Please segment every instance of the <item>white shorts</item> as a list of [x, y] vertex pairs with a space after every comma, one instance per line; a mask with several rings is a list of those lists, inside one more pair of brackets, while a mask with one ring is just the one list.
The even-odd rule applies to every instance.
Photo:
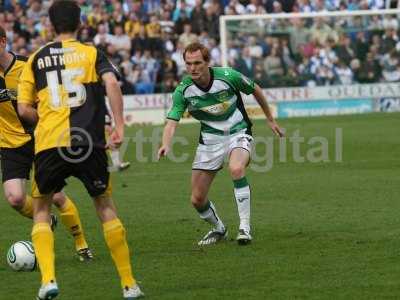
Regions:
[[222, 168], [225, 160], [229, 158], [231, 151], [236, 148], [242, 148], [248, 151], [251, 157], [252, 143], [253, 139], [250, 135], [243, 133], [239, 133], [229, 136], [222, 136], [218, 137], [218, 142], [210, 144], [199, 144], [197, 148], [195, 157], [192, 166], [192, 170], [218, 170]]

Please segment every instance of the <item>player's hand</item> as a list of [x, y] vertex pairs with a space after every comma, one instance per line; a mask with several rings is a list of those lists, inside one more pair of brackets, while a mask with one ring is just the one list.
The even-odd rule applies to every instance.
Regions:
[[169, 152], [170, 150], [168, 146], [161, 146], [158, 151], [158, 159], [159, 161], [161, 157], [165, 157]]
[[124, 128], [122, 127], [117, 128], [117, 126], [111, 133], [109, 138], [109, 142], [108, 142], [106, 147], [112, 149], [116, 149], [120, 147], [123, 141], [124, 135]]
[[269, 121], [271, 120], [267, 120], [267, 122], [269, 126], [274, 133], [275, 134], [280, 137], [284, 137], [284, 133], [283, 131], [276, 122], [275, 120]]

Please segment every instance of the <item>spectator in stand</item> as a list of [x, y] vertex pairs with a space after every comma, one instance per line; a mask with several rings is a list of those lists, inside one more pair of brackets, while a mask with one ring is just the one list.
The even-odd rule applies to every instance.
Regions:
[[355, 53], [355, 55], [359, 60], [364, 61], [368, 52], [369, 48], [369, 44], [367, 39], [366, 34], [364, 31], [361, 31], [357, 33], [356, 39], [354, 43]]
[[366, 60], [361, 63], [357, 73], [355, 75], [357, 79], [358, 82], [363, 83], [369, 83], [378, 82], [381, 77], [382, 71], [381, 72], [381, 67], [379, 63], [375, 58], [373, 53], [372, 52], [368, 52], [366, 56]]
[[295, 65], [293, 58], [294, 57], [289, 45], [289, 42], [287, 38], [283, 38], [282, 40], [281, 38], [281, 46], [280, 44], [281, 52], [281, 56], [284, 66], [289, 67], [294, 67]]
[[239, 56], [235, 61], [233, 68], [244, 75], [252, 78], [254, 74], [255, 64], [256, 66], [256, 61], [250, 54], [250, 50], [247, 46], [242, 49], [242, 55]]
[[161, 14], [161, 18], [159, 22], [161, 27], [161, 31], [164, 32], [172, 33], [174, 30], [174, 23], [171, 19], [171, 12], [168, 10], [164, 10]]
[[151, 82], [155, 83], [155, 82], [159, 67], [159, 64], [157, 60], [151, 55], [151, 51], [149, 50], [145, 50], [141, 58], [139, 63], [143, 70], [147, 73], [150, 78]]
[[288, 30], [289, 34], [290, 42], [289, 44], [293, 54], [298, 61], [301, 54], [302, 50], [309, 40], [310, 35], [309, 31], [310, 30], [304, 27], [305, 23], [304, 19], [298, 18], [291, 20], [292, 26], [290, 26]]
[[395, 48], [397, 43], [399, 42], [399, 38], [394, 27], [389, 27], [385, 29], [385, 33], [382, 38], [382, 47], [381, 49], [382, 53], [388, 53], [393, 49]]
[[153, 14], [150, 18], [150, 22], [145, 26], [148, 39], [149, 39], [149, 44], [150, 48], [153, 52], [158, 50], [162, 50], [161, 31], [161, 27], [158, 16]]
[[250, 55], [251, 56], [255, 58], [261, 58], [263, 54], [263, 50], [261, 46], [256, 42], [259, 40], [256, 36], [251, 35], [248, 39], [248, 44]]
[[261, 40], [260, 45], [262, 49], [262, 56], [265, 57], [270, 54], [270, 51], [272, 47], [273, 43], [273, 39], [270, 35], [266, 35], [262, 41]]
[[132, 11], [129, 15], [129, 19], [125, 22], [124, 26], [125, 32], [131, 39], [138, 35], [142, 24], [135, 13], [133, 12]]
[[90, 35], [90, 29], [86, 27], [82, 27], [78, 35], [78, 38], [80, 42], [85, 43], [92, 43], [93, 40], [91, 36]]
[[257, 63], [255, 66], [254, 73], [254, 80], [260, 87], [264, 88], [268, 88], [268, 80], [267, 76], [265, 72], [262, 64]]
[[156, 80], [162, 84], [163, 84], [167, 77], [167, 76], [172, 77], [176, 80], [178, 79], [177, 70], [177, 65], [175, 61], [168, 55], [167, 54], [161, 62], [161, 66], [158, 71], [158, 76], [157, 74], [158, 80]]
[[183, 33], [184, 31], [184, 25], [186, 24], [190, 24], [190, 18], [183, 12], [185, 11], [180, 11], [181, 14], [179, 18], [175, 23], [174, 21], [175, 25], [174, 30], [177, 35], [179, 35]]
[[133, 64], [124, 64], [124, 61], [121, 67], [121, 72], [122, 76], [121, 81], [122, 82], [121, 87], [123, 94], [133, 94], [137, 91], [135, 91], [136, 78], [133, 72]]
[[211, 5], [206, 8], [205, 24], [205, 29], [209, 34], [210, 37], [215, 39], [219, 41], [219, 16], [216, 10], [219, 8], [212, 5]]
[[324, 12], [328, 11], [328, 9], [326, 5], [325, 6], [325, 1], [323, 0], [315, 0], [314, 3], [313, 7], [313, 11], [318, 12]]
[[298, 11], [303, 13], [312, 12], [314, 10], [312, 4], [311, 6], [310, 0], [299, 0], [297, 1]]
[[322, 17], [316, 17], [313, 25], [310, 30], [311, 37], [310, 38], [320, 44], [324, 44], [327, 40], [329, 38], [334, 39], [332, 40], [338, 41], [338, 33], [329, 26]]
[[108, 29], [107, 29], [106, 25], [101, 23], [97, 27], [97, 33], [94, 38], [93, 41], [96, 46], [104, 43], [109, 44], [113, 42], [113, 40], [114, 36], [108, 33]]
[[246, 8], [238, 1], [240, 0], [231, 0], [227, 6], [225, 8], [225, 14], [231, 14], [232, 11], [233, 13], [234, 14], [239, 14], [237, 15], [245, 14], [246, 12]]
[[131, 63], [132, 61], [133, 65], [140, 65], [140, 64], [142, 60], [141, 57], [142, 59], [142, 51], [140, 50], [136, 50], [134, 54], [131, 58]]
[[179, 37], [178, 41], [185, 49], [186, 47], [186, 46], [194, 42], [198, 41], [198, 37], [196, 34], [192, 33], [192, 28], [191, 24], [185, 24], [184, 27], [184, 31]]
[[384, 29], [392, 28], [393, 29], [396, 31], [399, 29], [399, 24], [398, 20], [395, 15], [388, 15], [390, 16], [385, 16], [382, 21], [382, 25]]
[[273, 13], [281, 13], [285, 12], [283, 10], [282, 4], [278, 1], [274, 1], [273, 4]]
[[116, 47], [112, 44], [107, 44], [105, 54], [106, 52], [106, 54], [113, 64], [113, 65], [118, 66], [122, 63], [123, 59], [121, 54], [117, 51]]
[[344, 85], [348, 85], [353, 83], [353, 76], [354, 76], [353, 72], [349, 66], [344, 61], [340, 60], [339, 60], [335, 66], [333, 68], [333, 72], [335, 76], [335, 83], [338, 84]]
[[346, 65], [349, 65], [353, 58], [355, 58], [355, 52], [352, 46], [351, 38], [344, 34], [342, 34], [340, 38], [339, 46], [335, 49], [335, 51], [339, 60], [343, 61]]
[[101, 22], [103, 13], [101, 5], [98, 3], [93, 3], [91, 9], [89, 10], [90, 12], [88, 15], [88, 21], [90, 26], [95, 27]]
[[379, 15], [374, 15], [370, 17], [368, 26], [368, 30], [375, 31], [383, 30], [383, 24], [382, 20]]
[[167, 73], [162, 82], [161, 80], [160, 92], [163, 93], [172, 93], [175, 89], [176, 87], [179, 83], [173, 75], [169, 73]]
[[204, 45], [205, 47], [210, 48], [211, 41], [210, 43], [211, 38], [209, 36], [208, 32], [204, 30], [204, 31], [201, 32], [199, 38], [198, 38], [200, 43]]
[[41, 0], [33, 0], [31, 3], [29, 8], [26, 12], [26, 14], [27, 18], [32, 20], [35, 22], [39, 22], [41, 17], [44, 16], [48, 15], [47, 14], [48, 7], [44, 5], [43, 5]]
[[[266, 12], [265, 8], [262, 5], [261, 1], [259, 0], [250, 0], [250, 2], [246, 7], [246, 13], [251, 14], [265, 14]], [[277, 2], [276, 0], [274, 3]]]
[[209, 40], [210, 60], [210, 66], [221, 66], [221, 52], [219, 46], [216, 41], [216, 40], [212, 38], [212, 39]]
[[183, 52], [185, 48], [183, 46], [180, 42], [177, 42], [176, 49], [172, 55], [171, 57], [175, 62], [177, 66], [177, 76], [181, 78], [184, 74], [186, 70], [186, 67], [185, 62], [183, 58]]
[[128, 52], [124, 51], [122, 52], [121, 53], [122, 61], [120, 65], [120, 68], [125, 70], [126, 72], [124, 73], [129, 75], [132, 71], [133, 67], [133, 64], [130, 58], [130, 56]]
[[385, 0], [368, 0], [369, 4], [369, 8], [373, 10], [376, 9], [381, 9], [385, 8]]
[[136, 81], [135, 88], [136, 93], [141, 94], [150, 94], [154, 92], [154, 90], [155, 86], [153, 81], [147, 71], [142, 69], [141, 65], [136, 65], [134, 68], [134, 77]]
[[382, 70], [383, 80], [389, 82], [399, 82], [400, 80], [400, 66], [398, 54], [397, 54], [395, 49], [394, 49], [389, 53], [385, 54], [382, 60]]
[[316, 84], [316, 80], [315, 75], [312, 70], [312, 63], [309, 57], [304, 56], [301, 63], [298, 68], [300, 83], [303, 86], [315, 86]]
[[184, 18], [190, 20], [192, 7], [191, 9], [191, 7], [187, 5], [185, 0], [181, 0], [177, 2], [177, 4], [175, 10], [173, 11], [172, 18], [173, 21], [176, 22], [181, 18], [183, 17]]
[[168, 54], [172, 54], [175, 48], [175, 39], [173, 35], [173, 32], [168, 28], [164, 31], [162, 31], [162, 38], [163, 48], [162, 46], [163, 52], [163, 56], [164, 56]]
[[112, 42], [117, 51], [126, 51], [130, 53], [131, 49], [131, 41], [128, 35], [124, 33], [123, 26], [121, 25], [116, 25], [114, 29], [114, 37], [112, 38]]
[[271, 50], [270, 54], [265, 58], [263, 64], [265, 74], [266, 73], [268, 80], [269, 84], [276, 85], [278, 85], [280, 79], [285, 73], [285, 67], [282, 58], [280, 57], [279, 50], [277, 47], [273, 47]]
[[113, 10], [111, 16], [112, 16], [110, 22], [109, 20], [110, 26], [110, 31], [115, 32], [115, 27], [120, 26], [123, 28], [126, 21], [126, 18], [123, 12], [121, 4], [119, 2], [115, 2], [117, 3], [113, 4]]
[[323, 86], [332, 85], [335, 81], [335, 75], [332, 68], [326, 65], [320, 64], [316, 71], [316, 76], [317, 84], [321, 86]]
[[199, 34], [204, 31], [205, 27], [205, 22], [206, 12], [203, 6], [202, 0], [196, 0], [195, 5], [192, 11], [191, 12], [190, 22], [192, 26], [192, 30], [194, 34]]
[[139, 34], [133, 38], [131, 43], [132, 47], [131, 46], [132, 54], [136, 52], [137, 51], [143, 51], [149, 49], [151, 49], [150, 40], [148, 39], [145, 27], [145, 25], [140, 25]]
[[236, 41], [229, 40], [227, 45], [228, 47], [228, 65], [233, 66], [235, 65], [235, 61], [239, 58], [240, 54], [240, 47]]
[[147, 1], [143, 1], [144, 11], [148, 14], [153, 14], [159, 11], [161, 7], [161, 1], [159, 0], [145, 0]]

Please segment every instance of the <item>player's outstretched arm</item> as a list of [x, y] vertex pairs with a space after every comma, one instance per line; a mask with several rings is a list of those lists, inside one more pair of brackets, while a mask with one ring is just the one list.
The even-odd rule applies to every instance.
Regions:
[[258, 103], [262, 109], [267, 119], [267, 122], [269, 126], [272, 130], [277, 136], [282, 137], [284, 136], [284, 134], [283, 130], [282, 130], [274, 119], [271, 112], [265, 96], [264, 95], [261, 88], [256, 84], [255, 85], [255, 89], [253, 93], [253, 95]]
[[38, 121], [38, 115], [36, 110], [32, 105], [25, 103], [18, 103], [18, 113], [21, 118], [30, 124], [35, 125]]
[[167, 155], [170, 149], [171, 142], [176, 130], [177, 126], [178, 126], [178, 122], [174, 120], [168, 119], [164, 128], [164, 130], [162, 140], [162, 144], [158, 151], [158, 160], [162, 157]]
[[124, 131], [123, 108], [123, 98], [119, 83], [114, 73], [110, 72], [102, 74], [102, 79], [104, 83], [106, 91], [107, 97], [108, 97], [115, 125], [114, 129], [110, 135], [109, 144], [106, 146], [109, 147], [117, 148], [122, 144], [124, 136]]

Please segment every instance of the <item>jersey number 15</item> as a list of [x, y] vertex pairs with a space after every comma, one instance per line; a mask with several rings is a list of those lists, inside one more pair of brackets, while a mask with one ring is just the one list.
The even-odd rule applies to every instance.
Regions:
[[86, 90], [83, 84], [75, 80], [79, 76], [84, 75], [84, 70], [81, 68], [76, 68], [72, 69], [67, 69], [61, 70], [61, 82], [59, 82], [58, 70], [46, 72], [47, 85], [48, 85], [51, 106], [55, 108], [68, 107], [72, 108], [74, 107], [78, 107], [84, 104], [86, 100]]

